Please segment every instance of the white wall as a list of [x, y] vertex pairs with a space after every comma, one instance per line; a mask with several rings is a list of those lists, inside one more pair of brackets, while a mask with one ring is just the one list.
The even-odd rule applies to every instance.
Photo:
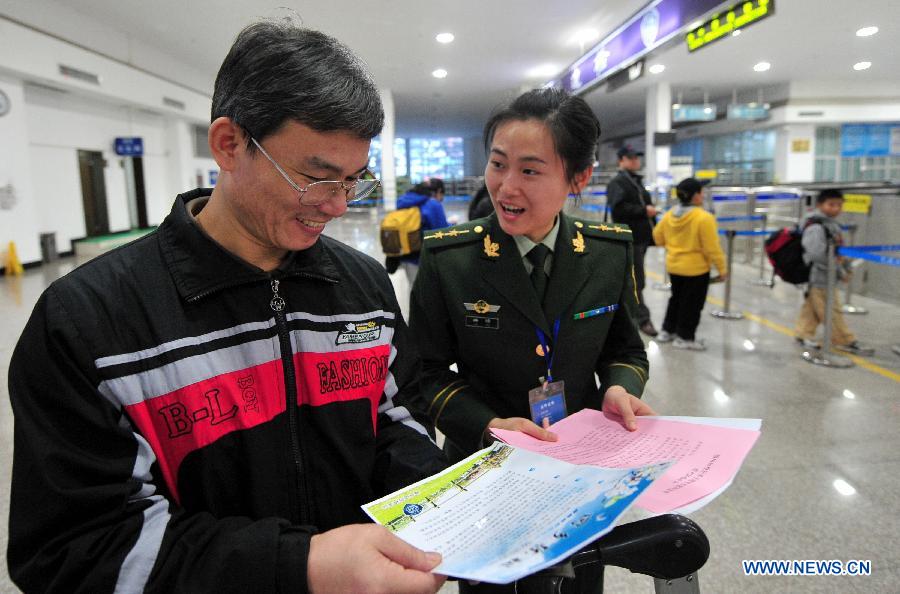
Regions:
[[32, 185], [32, 169], [30, 159], [30, 152], [24, 149], [28, 144], [28, 131], [23, 86], [20, 82], [0, 77], [0, 90], [6, 94], [11, 104], [10, 112], [0, 118], [0, 186], [12, 185], [16, 202], [8, 209], [0, 208], [0, 253], [3, 257], [0, 261], [0, 267], [5, 261], [8, 243], [14, 240], [19, 258], [23, 262], [31, 262], [40, 260], [39, 233], [46, 230], [37, 221], [37, 208], [34, 202], [34, 193]]

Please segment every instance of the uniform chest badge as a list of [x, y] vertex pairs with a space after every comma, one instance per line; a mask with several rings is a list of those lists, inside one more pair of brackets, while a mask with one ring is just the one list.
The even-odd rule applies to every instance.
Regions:
[[483, 243], [484, 245], [484, 252], [488, 257], [495, 258], [499, 257], [499, 244], [492, 242], [489, 234], [484, 237]]
[[494, 313], [498, 312], [501, 306], [499, 305], [492, 305], [483, 300], [480, 300], [474, 303], [464, 303], [466, 310], [481, 314]]

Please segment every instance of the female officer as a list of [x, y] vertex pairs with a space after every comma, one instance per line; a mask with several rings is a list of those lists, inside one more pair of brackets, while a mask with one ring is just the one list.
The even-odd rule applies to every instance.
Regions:
[[[496, 213], [443, 231], [425, 232], [420, 270], [411, 297], [410, 325], [423, 357], [423, 388], [430, 405], [429, 414], [447, 439], [445, 448], [451, 460], [458, 460], [482, 447], [491, 428], [518, 430], [548, 441], [556, 437], [533, 421], [562, 416], [558, 402], [564, 401], [568, 414], [588, 407], [619, 415], [628, 430], [636, 429], [635, 415], [656, 414], [639, 399], [649, 374], [644, 346], [632, 319], [637, 303], [632, 264], [631, 233], [628, 228], [575, 219], [561, 213], [569, 193], [579, 194], [590, 179], [600, 131], [596, 117], [584, 101], [555, 88], [528, 91], [487, 121], [484, 137], [489, 156], [485, 179]], [[458, 372], [448, 369], [455, 362]]]

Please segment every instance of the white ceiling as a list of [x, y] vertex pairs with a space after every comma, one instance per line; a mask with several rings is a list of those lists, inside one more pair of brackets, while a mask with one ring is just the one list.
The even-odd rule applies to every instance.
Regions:
[[[544, 80], [527, 74], [537, 65], [550, 64], [561, 70], [579, 57], [581, 48], [571, 39], [578, 29], [592, 26], [605, 35], [646, 4], [647, 0], [624, 0], [602, 3], [586, 0], [457, 0], [453, 2], [430, 2], [426, 0], [301, 0], [289, 4], [306, 25], [325, 31], [344, 41], [368, 63], [378, 83], [394, 92], [398, 135], [477, 135], [493, 106]], [[889, 0], [776, 0], [776, 14], [747, 28], [740, 37], [725, 39], [689, 55], [683, 42], [674, 43], [647, 60], [668, 66], [662, 75], [650, 75], [611, 94], [600, 88], [587, 97], [599, 114], [606, 134], [617, 135], [641, 125], [647, 85], [663, 79], [672, 85], [674, 99], [681, 90], [685, 101], [701, 101], [704, 88], [714, 97], [729, 96], [737, 88], [741, 100], [755, 99], [758, 87], [786, 89], [789, 82], [818, 81], [822, 98], [875, 93], [900, 96], [900, 56], [894, 47], [900, 32], [900, 2]], [[0, 0], [0, 13], [132, 63], [210, 95], [215, 73], [237, 31], [255, 18], [287, 15], [283, 0], [65, 0]], [[882, 30], [873, 37], [862, 39], [853, 35], [857, 28], [874, 24]], [[451, 31], [457, 39], [449, 45], [438, 44], [433, 37], [441, 31]], [[101, 30], [117, 30], [128, 43], [116, 45]], [[772, 63], [771, 71], [756, 74], [751, 67], [762, 59]], [[851, 64], [865, 59], [874, 63], [869, 71], [854, 72]], [[429, 74], [439, 66], [449, 71], [449, 77], [439, 81]]]

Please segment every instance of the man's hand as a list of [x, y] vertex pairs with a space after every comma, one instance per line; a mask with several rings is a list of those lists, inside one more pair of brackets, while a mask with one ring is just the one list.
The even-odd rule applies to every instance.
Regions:
[[647, 205], [646, 208], [647, 215], [650, 219], [651, 218], [655, 217], [658, 211], [657, 210], [654, 205]]
[[514, 431], [518, 431], [544, 441], [558, 441], [557, 434], [539, 426], [530, 420], [519, 417], [512, 417], [510, 418], [495, 418], [490, 421], [485, 432], [485, 437], [489, 438], [490, 428], [496, 428]]
[[442, 560], [438, 553], [424, 552], [404, 542], [380, 526], [359, 524], [340, 527], [312, 537], [308, 560], [307, 579], [310, 592], [315, 594], [352, 592], [414, 594], [424, 593], [433, 594], [442, 586], [447, 577], [430, 573]]
[[637, 430], [636, 416], [654, 415], [658, 414], [651, 407], [635, 396], [630, 394], [621, 386], [613, 385], [606, 392], [603, 400], [602, 407], [603, 412], [617, 415], [622, 417], [622, 422], [626, 429], [633, 431]]

